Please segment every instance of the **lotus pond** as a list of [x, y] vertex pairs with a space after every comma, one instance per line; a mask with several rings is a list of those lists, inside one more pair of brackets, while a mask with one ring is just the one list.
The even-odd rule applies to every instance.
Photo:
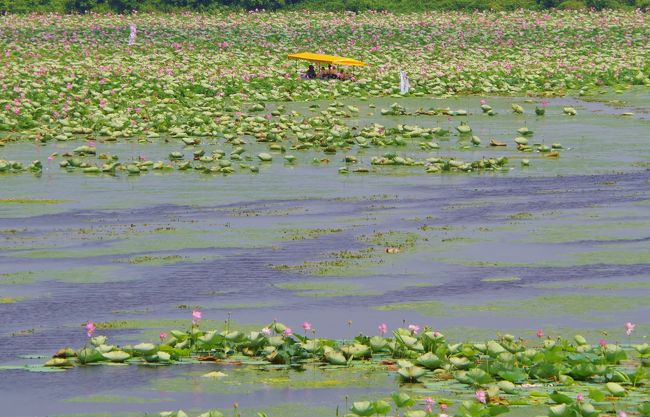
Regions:
[[[0, 28], [0, 105], [0, 396], [1, 416], [358, 416], [650, 416], [650, 320], [650, 99], [648, 93], [648, 23], [644, 13], [514, 12], [502, 14], [441, 13], [400, 16], [385, 14], [339, 15], [319, 13], [140, 16], [2, 16]], [[354, 83], [297, 80], [298, 67], [283, 56], [312, 44], [315, 32], [324, 53], [332, 48], [370, 62]], [[398, 69], [411, 68], [412, 93], [399, 96]], [[129, 23], [138, 26], [137, 44], [127, 47]]]

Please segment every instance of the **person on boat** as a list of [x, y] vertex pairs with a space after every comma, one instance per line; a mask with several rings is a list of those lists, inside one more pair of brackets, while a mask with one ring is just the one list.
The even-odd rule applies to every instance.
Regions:
[[316, 72], [314, 66], [310, 64], [308, 69], [306, 73], [306, 77], [309, 79], [312, 79], [316, 77]]
[[328, 79], [332, 78], [335, 74], [335, 72], [331, 64], [328, 64], [328, 67], [321, 72], [320, 77], [320, 78], [324, 79]]
[[330, 65], [329, 72], [329, 79], [338, 79], [338, 73], [336, 67]]

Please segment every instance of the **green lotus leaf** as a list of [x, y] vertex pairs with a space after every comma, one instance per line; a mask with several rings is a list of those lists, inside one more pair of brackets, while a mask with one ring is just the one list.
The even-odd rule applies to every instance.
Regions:
[[578, 345], [586, 345], [587, 343], [586, 339], [582, 336], [580, 335], [576, 335], [575, 334], [574, 339]]
[[236, 342], [240, 341], [244, 338], [244, 334], [242, 332], [236, 331], [225, 332], [224, 336], [228, 341], [232, 341]]
[[426, 374], [426, 369], [413, 365], [409, 366], [403, 367], [398, 368], [398, 373], [404, 380], [414, 381]]
[[598, 417], [600, 414], [591, 403], [585, 402], [579, 402], [578, 405], [579, 412], [582, 417]]
[[411, 398], [408, 394], [404, 393], [393, 393], [392, 392], [391, 397], [397, 408], [403, 408], [412, 406], [415, 404], [415, 400]]
[[606, 362], [612, 364], [618, 364], [623, 360], [627, 359], [627, 355], [625, 352], [620, 346], [612, 344], [608, 344], [603, 348], [603, 352]]
[[97, 346], [96, 349], [98, 351], [101, 353], [106, 353], [111, 351], [115, 349], [115, 346], [102, 344], [102, 345]]
[[216, 342], [220, 337], [222, 337], [216, 330], [212, 330], [207, 332], [203, 335], [198, 338], [198, 340], [205, 344], [212, 344]]
[[514, 113], [521, 114], [525, 113], [523, 107], [517, 104], [511, 104], [511, 107]]
[[555, 402], [559, 404], [572, 404], [574, 399], [565, 394], [555, 391], [553, 393], [549, 394], [549, 398]]
[[282, 334], [287, 327], [283, 323], [277, 322], [273, 322], [272, 324], [267, 327], [271, 328], [276, 334]]
[[416, 363], [428, 369], [432, 370], [440, 368], [443, 362], [440, 358], [431, 352], [424, 353], [426, 354], [421, 355], [416, 359]]
[[588, 389], [589, 393], [589, 396], [591, 400], [598, 402], [604, 401], [606, 397], [606, 394], [599, 390], [595, 388], [590, 388]]
[[606, 388], [613, 396], [618, 397], [623, 397], [626, 395], [626, 391], [620, 384], [613, 382], [610, 382], [606, 383]]
[[155, 352], [157, 348], [155, 344], [149, 343], [141, 343], [134, 346], [133, 347], [133, 351], [138, 354], [141, 355], [147, 355], [151, 354]]
[[564, 113], [571, 116], [575, 116], [577, 113], [577, 111], [572, 107], [564, 107], [563, 110]]
[[370, 347], [361, 344], [355, 343], [354, 345], [342, 346], [341, 351], [348, 357], [352, 357], [356, 359], [363, 358], [369, 356], [371, 352]]
[[504, 380], [498, 382], [497, 385], [499, 389], [508, 394], [512, 394], [516, 393], [516, 385], [509, 381]]
[[77, 352], [77, 356], [81, 364], [85, 364], [97, 362], [104, 360], [103, 354], [96, 349], [88, 348], [90, 347], [85, 347]]
[[638, 353], [642, 355], [646, 355], [650, 354], [650, 345], [647, 343], [642, 343], [644, 344], [640, 344], [632, 345], [632, 346]]
[[324, 355], [328, 363], [335, 365], [345, 365], [347, 364], [347, 360], [344, 355], [340, 352], [336, 351], [329, 351], [331, 352], [326, 352]]
[[457, 125], [456, 130], [461, 134], [468, 134], [472, 132], [472, 128], [468, 125], [464, 124], [462, 124], [458, 126]]
[[373, 352], [379, 352], [385, 350], [388, 346], [388, 342], [382, 337], [378, 336], [374, 336], [369, 339], [369, 343], [371, 348]]
[[575, 384], [575, 382], [573, 378], [567, 375], [559, 375], [558, 379], [560, 383], [561, 383], [566, 386], [569, 386]]
[[513, 383], [522, 383], [528, 379], [528, 376], [526, 372], [520, 369], [513, 369], [509, 370], [498, 371], [498, 375], [506, 381]]
[[90, 340], [90, 342], [92, 345], [97, 347], [98, 346], [106, 344], [106, 343], [108, 339], [107, 337], [103, 335], [99, 335], [99, 336], [92, 337]]
[[400, 341], [404, 346], [411, 350], [418, 351], [423, 351], [424, 348], [421, 342], [415, 337], [409, 336], [411, 335], [396, 334], [396, 339]]
[[376, 413], [373, 404], [369, 401], [362, 401], [358, 402], [354, 402], [350, 410], [355, 414], [362, 417], [366, 416], [370, 416]]
[[264, 152], [258, 154], [258, 158], [263, 162], [268, 162], [272, 161], [272, 155], [268, 153], [264, 153]]
[[595, 366], [591, 364], [584, 363], [580, 363], [571, 367], [568, 373], [576, 380], [585, 380], [599, 374], [599, 369]]
[[501, 352], [506, 352], [506, 350], [500, 343], [491, 340], [487, 342], [487, 351], [490, 356], [494, 357], [498, 356]]
[[457, 369], [467, 369], [473, 363], [464, 357], [452, 357], [448, 359], [452, 366], [453, 366]]
[[[623, 372], [618, 370], [609, 370], [607, 374], [605, 376], [608, 381], [611, 382], [626, 383], [626, 384], [631, 382], [631, 380], [630, 376]], [[638, 376], [636, 375], [633, 377], [639, 380]], [[643, 379], [642, 376], [640, 379]]]
[[378, 400], [373, 402], [373, 407], [375, 411], [376, 414], [382, 415], [386, 415], [391, 412], [392, 408], [390, 404], [386, 401], [382, 400]]
[[67, 358], [53, 358], [49, 360], [43, 365], [46, 367], [69, 367], [73, 366], [72, 362]]
[[130, 356], [129, 354], [123, 351], [121, 351], [117, 350], [102, 354], [103, 357], [111, 361], [112, 362], [120, 363], [126, 361]]
[[270, 346], [277, 347], [283, 345], [285, 342], [284, 338], [281, 336], [272, 336], [268, 338], [268, 342]]
[[575, 412], [564, 403], [553, 406], [551, 406], [548, 411], [548, 416], [551, 417], [575, 417]]
[[301, 347], [306, 351], [313, 354], [313, 353], [317, 352], [321, 349], [321, 345], [318, 339], [313, 339], [301, 344]]
[[483, 370], [479, 368], [472, 368], [472, 369], [464, 373], [464, 381], [469, 381], [469, 384], [477, 386], [486, 384], [493, 381], [492, 377], [488, 373]]

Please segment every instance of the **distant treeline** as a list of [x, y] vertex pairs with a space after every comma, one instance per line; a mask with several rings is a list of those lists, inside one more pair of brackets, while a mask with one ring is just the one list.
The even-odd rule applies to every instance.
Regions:
[[0, 13], [9, 12], [15, 13], [48, 12], [84, 13], [89, 11], [100, 12], [129, 12], [134, 10], [167, 12], [182, 10], [191, 10], [207, 12], [228, 9], [245, 9], [249, 10], [260, 9], [270, 10], [289, 9], [302, 9], [332, 11], [350, 11], [357, 12], [367, 10], [399, 12], [411, 12], [433, 10], [490, 10], [503, 11], [519, 9], [539, 10], [556, 8], [565, 9], [632, 9], [639, 8], [647, 11], [650, 6], [650, 0], [0, 0]]

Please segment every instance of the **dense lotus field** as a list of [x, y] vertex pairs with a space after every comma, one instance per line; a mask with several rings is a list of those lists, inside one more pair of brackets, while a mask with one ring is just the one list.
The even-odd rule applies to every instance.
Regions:
[[[568, 92], [591, 93], [607, 86], [650, 85], [650, 21], [642, 12], [518, 12], [506, 13], [442, 13], [395, 15], [383, 13], [337, 14], [303, 12], [277, 13], [237, 13], [209, 16], [195, 14], [122, 16], [116, 15], [5, 15], [0, 18], [0, 130], [42, 140], [74, 134], [123, 137], [182, 131], [189, 135], [210, 135], [229, 130], [243, 103], [382, 96], [399, 94], [399, 70], [407, 71], [411, 80], [411, 94], [441, 96], [456, 94], [562, 95]], [[356, 81], [303, 81], [298, 75], [307, 65], [286, 59], [287, 53], [310, 51], [350, 56], [366, 61], [370, 66], [355, 70]], [[138, 28], [134, 45], [128, 45], [131, 24]]]

